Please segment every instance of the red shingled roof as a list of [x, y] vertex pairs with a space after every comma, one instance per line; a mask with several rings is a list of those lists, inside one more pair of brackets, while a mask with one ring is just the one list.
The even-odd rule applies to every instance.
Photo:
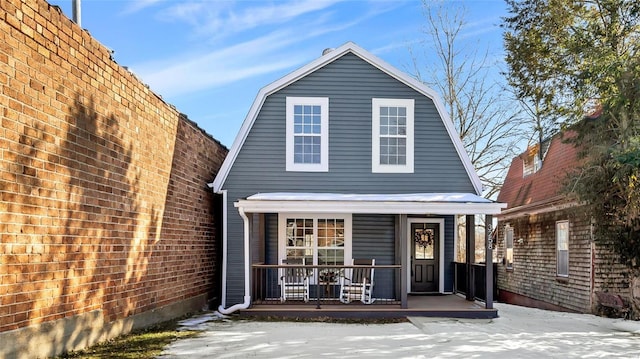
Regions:
[[[568, 172], [575, 168], [578, 162], [577, 150], [572, 144], [564, 143], [562, 135], [556, 135], [551, 139], [546, 155], [543, 160], [541, 168], [536, 172], [523, 178], [523, 159], [537, 152], [539, 146], [530, 147], [527, 151], [513, 159], [501, 190], [496, 201], [507, 203], [507, 210], [522, 206], [533, 206], [556, 202], [563, 199], [561, 191], [563, 182]], [[564, 138], [574, 135], [572, 133], [565, 133]]]

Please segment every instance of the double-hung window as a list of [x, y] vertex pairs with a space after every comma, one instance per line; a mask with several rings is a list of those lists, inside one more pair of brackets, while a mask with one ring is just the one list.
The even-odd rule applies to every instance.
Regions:
[[568, 277], [569, 273], [569, 222], [565, 220], [556, 222], [556, 233], [557, 255], [557, 275], [561, 277]]
[[385, 99], [373, 98], [372, 103], [372, 173], [413, 173], [414, 169], [414, 99]]
[[505, 263], [506, 269], [511, 270], [513, 269], [513, 240], [514, 232], [513, 228], [507, 225], [505, 228]]
[[286, 97], [286, 171], [293, 171], [328, 172], [328, 98], [314, 97]]
[[279, 216], [279, 262], [285, 259], [302, 259], [307, 265], [345, 265], [345, 259], [350, 260], [351, 256], [351, 215], [335, 214], [312, 215], [308, 214], [281, 214]]

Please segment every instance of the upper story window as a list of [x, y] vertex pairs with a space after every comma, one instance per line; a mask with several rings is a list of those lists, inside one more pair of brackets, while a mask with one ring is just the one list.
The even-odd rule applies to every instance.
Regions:
[[372, 103], [372, 173], [413, 173], [414, 169], [414, 99], [381, 99], [373, 98]]
[[293, 171], [328, 172], [328, 98], [314, 97], [286, 97], [286, 171]]
[[527, 158], [523, 159], [523, 177], [525, 177], [537, 172], [541, 167], [542, 163], [540, 159], [538, 154], [534, 154], [533, 156], [528, 156]]

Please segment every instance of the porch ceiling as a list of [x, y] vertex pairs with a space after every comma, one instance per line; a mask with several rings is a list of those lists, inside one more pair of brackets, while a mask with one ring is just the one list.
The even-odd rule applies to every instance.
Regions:
[[499, 214], [502, 208], [507, 206], [503, 203], [498, 203], [473, 194], [465, 193], [426, 193], [404, 194], [345, 194], [323, 193], [260, 193], [235, 202], [234, 206], [248, 213], [277, 213], [284, 212], [307, 213], [345, 213], [398, 214], [441, 214], [445, 215], [466, 214], [470, 215], [479, 214]]

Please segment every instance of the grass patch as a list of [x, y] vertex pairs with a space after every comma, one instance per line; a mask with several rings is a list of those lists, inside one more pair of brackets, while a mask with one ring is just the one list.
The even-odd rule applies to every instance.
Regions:
[[97, 344], [84, 350], [71, 352], [56, 357], [62, 359], [81, 358], [86, 359], [104, 359], [108, 358], [123, 359], [135, 358], [138, 359], [150, 359], [160, 355], [164, 348], [173, 341], [180, 339], [190, 338], [198, 335], [199, 331], [177, 331], [179, 319], [157, 324], [148, 328], [137, 330], [125, 335], [120, 336], [105, 342]]

